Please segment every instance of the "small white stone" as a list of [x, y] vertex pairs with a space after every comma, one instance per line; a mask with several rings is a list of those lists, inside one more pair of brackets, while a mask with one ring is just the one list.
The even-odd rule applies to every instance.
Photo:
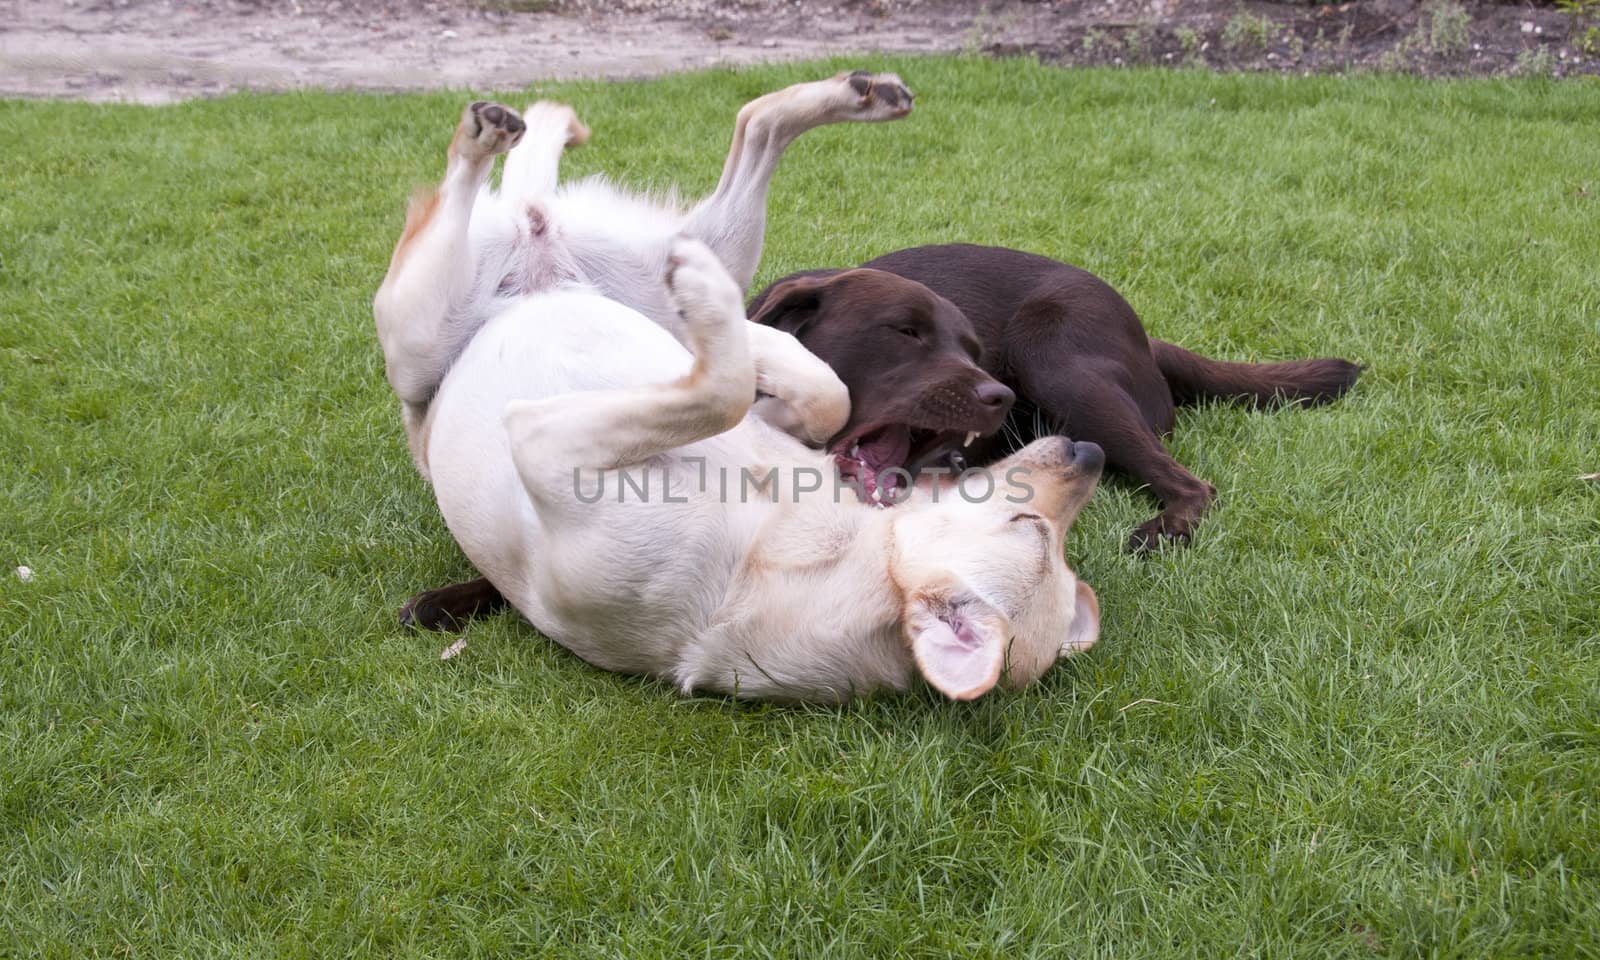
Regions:
[[778, 44], [777, 40], [772, 38], [762, 40], [761, 45], [766, 48], [775, 48]]
[[455, 30], [447, 29], [442, 31], [440, 35], [441, 39], [449, 40], [457, 38], [458, 34]]
[[1521, 32], [1525, 34], [1533, 33], [1535, 30], [1535, 24], [1531, 21], [1523, 21], [1520, 25]]
[[33, 574], [32, 569], [24, 565], [16, 567], [16, 575], [19, 580], [24, 583], [30, 582], [33, 578]]

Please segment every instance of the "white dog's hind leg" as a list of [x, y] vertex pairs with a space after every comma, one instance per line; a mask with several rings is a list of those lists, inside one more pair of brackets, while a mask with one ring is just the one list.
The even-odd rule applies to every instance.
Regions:
[[667, 278], [671, 299], [681, 315], [694, 358], [693, 370], [676, 381], [639, 388], [572, 393], [534, 401], [514, 401], [507, 406], [505, 421], [517, 470], [536, 506], [573, 500], [573, 470], [610, 470], [635, 465], [655, 455], [727, 431], [739, 423], [751, 405], [757, 385], [739, 289], [710, 250], [691, 239], [674, 243]]
[[566, 148], [580, 146], [588, 140], [591, 131], [578, 119], [573, 108], [565, 104], [548, 101], [539, 101], [529, 106], [521, 116], [528, 129], [521, 142], [508, 153], [503, 167], [500, 192], [502, 198], [529, 204], [553, 192], [557, 186], [561, 154]]
[[819, 81], [797, 84], [761, 97], [745, 105], [738, 114], [732, 143], [718, 187], [688, 215], [682, 232], [700, 240], [716, 252], [742, 290], [748, 288], [759, 265], [765, 228], [767, 188], [784, 150], [797, 136], [814, 127], [841, 122], [872, 122], [899, 119], [911, 112], [913, 95], [895, 74], [871, 74], [857, 71]]
[[374, 315], [391, 385], [407, 408], [408, 428], [420, 428], [421, 415], [451, 363], [475, 330], [464, 324], [462, 306], [472, 294], [475, 278], [474, 252], [467, 236], [474, 202], [491, 169], [494, 157], [512, 147], [522, 135], [524, 125], [515, 112], [497, 104], [474, 102], [465, 109], [450, 146], [445, 177], [436, 190], [413, 199], [388, 272], [374, 300]]

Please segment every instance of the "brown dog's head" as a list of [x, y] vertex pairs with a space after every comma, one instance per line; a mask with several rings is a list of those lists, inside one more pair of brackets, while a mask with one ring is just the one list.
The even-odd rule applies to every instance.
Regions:
[[903, 477], [884, 473], [895, 467], [910, 473], [948, 457], [975, 437], [998, 430], [1015, 398], [1013, 392], [979, 367], [981, 344], [968, 318], [953, 304], [919, 283], [871, 268], [799, 274], [780, 280], [756, 296], [750, 306], [749, 319], [790, 333], [833, 369], [850, 393], [851, 419], [828, 444], [846, 480], [858, 480], [869, 498], [876, 500], [903, 483]]

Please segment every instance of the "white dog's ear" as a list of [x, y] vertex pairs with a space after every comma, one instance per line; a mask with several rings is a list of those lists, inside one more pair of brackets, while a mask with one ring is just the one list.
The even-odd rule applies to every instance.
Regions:
[[917, 593], [907, 606], [905, 620], [915, 662], [928, 683], [953, 700], [970, 700], [982, 695], [992, 688], [1000, 677], [1010, 630], [1009, 620], [1000, 610], [967, 589], [959, 588], [955, 590]]
[[1094, 645], [1099, 638], [1100, 628], [1100, 617], [1097, 596], [1088, 584], [1079, 579], [1076, 590], [1075, 614], [1061, 648], [1061, 656], [1068, 656], [1085, 651]]

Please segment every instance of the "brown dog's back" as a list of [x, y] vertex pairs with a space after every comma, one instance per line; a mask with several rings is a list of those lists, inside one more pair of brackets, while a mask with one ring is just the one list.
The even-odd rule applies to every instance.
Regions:
[[[947, 244], [910, 248], [887, 254], [862, 264], [919, 281], [963, 309], [988, 348], [1004, 348], [1006, 367], [1029, 363], [1028, 356], [1037, 355], [1041, 339], [1050, 337], [1075, 359], [1095, 358], [1137, 369], [1147, 355], [1152, 358], [1177, 405], [1212, 400], [1242, 400], [1262, 406], [1285, 402], [1325, 403], [1348, 391], [1363, 368], [1340, 358], [1323, 358], [1270, 363], [1245, 363], [1213, 360], [1148, 336], [1136, 313], [1114, 289], [1088, 271], [1041, 255], [1003, 248], [963, 244]], [[1170, 427], [1157, 415], [1158, 430]]]

